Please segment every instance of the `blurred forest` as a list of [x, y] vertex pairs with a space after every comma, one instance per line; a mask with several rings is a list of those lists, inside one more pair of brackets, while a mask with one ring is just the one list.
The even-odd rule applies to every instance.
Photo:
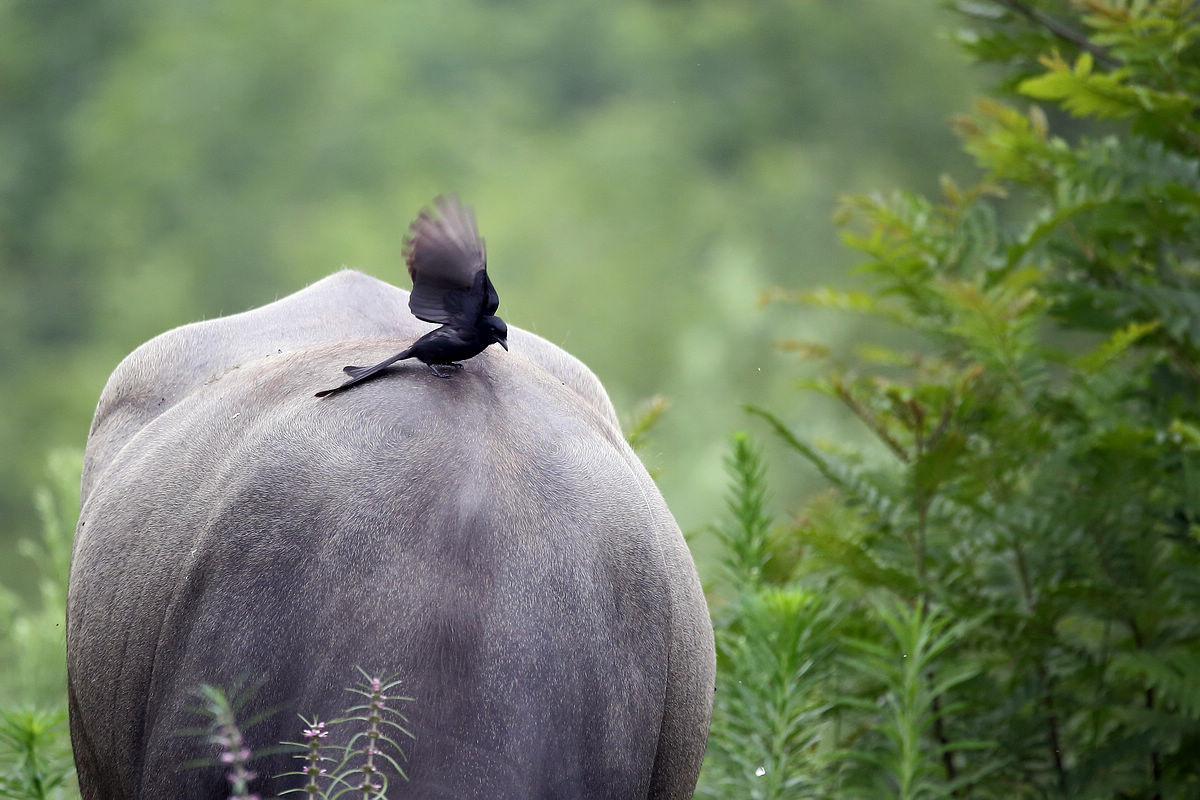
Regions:
[[[945, 122], [985, 79], [940, 32], [957, 21], [935, 3], [587, 0], [565, 3], [430, 0], [341, 4], [114, 0], [83, 5], [52, 0], [8, 0], [0, 3], [0, 446], [0, 548], [38, 528], [31, 499], [53, 448], [83, 445], [96, 399], [110, 371], [134, 346], [171, 327], [254, 307], [283, 296], [347, 264], [407, 288], [400, 252], [403, 228], [434, 195], [454, 190], [476, 207], [506, 319], [562, 345], [594, 368], [627, 418], [647, 396], [664, 395], [671, 406], [644, 453], [684, 530], [696, 530], [719, 509], [722, 453], [729, 431], [744, 424], [740, 403], [784, 404], [816, 431], [839, 430], [820, 398], [796, 399], [791, 357], [772, 346], [782, 337], [848, 338], [856, 322], [815, 309], [800, 317], [756, 302], [766, 286], [844, 284], [849, 258], [829, 221], [838, 193], [882, 185], [931, 189], [939, 171], [964, 163]], [[4, 558], [0, 579], [21, 584], [27, 565]]]

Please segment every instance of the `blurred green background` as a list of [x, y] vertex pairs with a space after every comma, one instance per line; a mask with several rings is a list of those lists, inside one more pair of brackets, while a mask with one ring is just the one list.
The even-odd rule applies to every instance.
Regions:
[[[956, 21], [934, 1], [795, 0], [791, 2], [578, 0], [570, 3], [446, 0], [356, 3], [0, 0], [0, 523], [0, 548], [37, 529], [32, 498], [52, 448], [83, 445], [98, 394], [112, 368], [135, 346], [168, 328], [265, 304], [347, 265], [408, 288], [399, 249], [409, 219], [437, 193], [455, 191], [476, 208], [505, 319], [561, 345], [595, 369], [627, 420], [644, 398], [661, 393], [672, 405], [644, 453], [684, 531], [701, 529], [721, 507], [721, 461], [731, 430], [750, 424], [739, 408], [748, 401], [774, 407], [802, 430], [835, 437], [842, 422], [791, 385], [798, 370], [776, 339], [853, 337], [846, 319], [758, 307], [759, 294], [773, 285], [847, 284], [851, 254], [839, 246], [830, 215], [841, 192], [899, 185], [925, 191], [938, 170], [961, 162], [945, 121], [983, 82], [942, 34]], [[19, 585], [27, 564], [0, 559], [0, 580]], [[801, 485], [776, 485], [777, 503], [790, 507]]]

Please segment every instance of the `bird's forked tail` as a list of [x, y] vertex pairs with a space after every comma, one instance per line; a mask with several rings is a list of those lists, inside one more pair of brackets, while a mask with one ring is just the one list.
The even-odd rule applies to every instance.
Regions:
[[369, 366], [347, 366], [342, 369], [351, 379], [334, 388], [317, 392], [315, 397], [323, 397], [348, 388], [371, 377], [397, 361], [411, 357], [412, 353], [411, 347], [377, 364]]

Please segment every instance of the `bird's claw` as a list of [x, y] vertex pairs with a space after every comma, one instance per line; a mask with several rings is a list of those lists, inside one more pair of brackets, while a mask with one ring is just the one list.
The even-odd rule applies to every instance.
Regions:
[[[456, 372], [462, 369], [463, 365], [457, 362], [451, 362], [443, 365], [431, 364], [427, 365], [439, 378], [449, 378]], [[450, 371], [443, 371], [443, 368], [446, 368]]]

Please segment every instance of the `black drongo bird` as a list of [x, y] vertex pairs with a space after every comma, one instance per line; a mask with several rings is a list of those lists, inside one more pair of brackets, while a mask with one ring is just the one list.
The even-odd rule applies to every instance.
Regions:
[[485, 245], [477, 230], [473, 213], [453, 197], [436, 199], [434, 212], [423, 211], [412, 224], [404, 244], [404, 253], [413, 285], [408, 307], [417, 318], [442, 325], [418, 339], [409, 348], [378, 364], [371, 366], [348, 366], [343, 369], [352, 379], [341, 385], [315, 394], [320, 397], [348, 388], [373, 376], [396, 361], [414, 357], [426, 364], [438, 377], [447, 378], [462, 366], [459, 361], [475, 356], [491, 344], [498, 343], [507, 351], [507, 325], [495, 314], [499, 304], [498, 295], [487, 274]]

